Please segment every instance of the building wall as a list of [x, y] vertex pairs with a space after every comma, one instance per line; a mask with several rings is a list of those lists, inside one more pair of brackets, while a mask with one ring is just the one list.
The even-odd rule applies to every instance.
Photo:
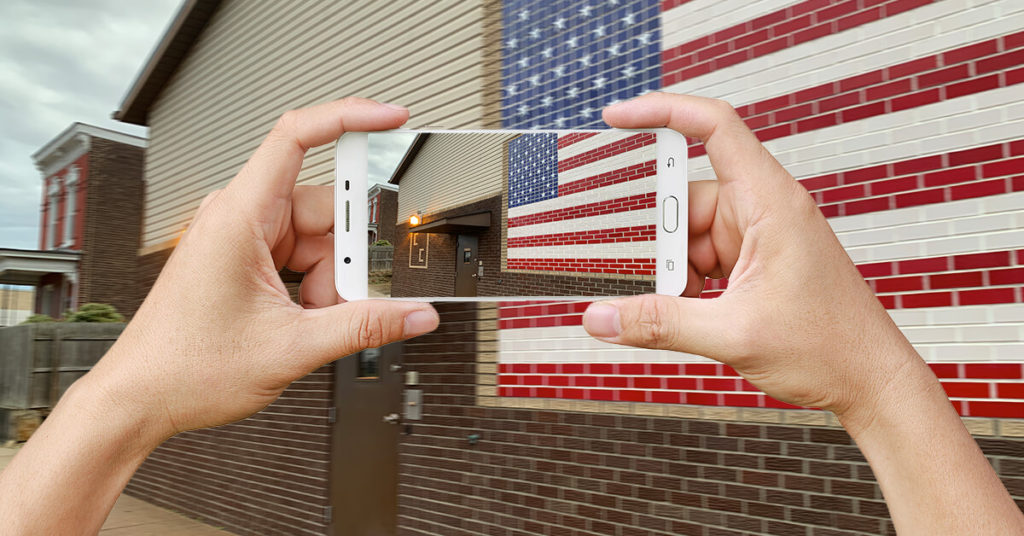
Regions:
[[[50, 233], [49, 220], [49, 186], [56, 181], [59, 187], [56, 217], [57, 221], [55, 237], [53, 248], [62, 247], [66, 249], [78, 250], [82, 249], [86, 210], [84, 209], [87, 197], [89, 173], [89, 156], [87, 152], [52, 175], [44, 178], [42, 192], [40, 237], [39, 250], [52, 249], [47, 247], [47, 241]], [[64, 242], [67, 238], [66, 226], [69, 190], [65, 181], [72, 166], [77, 167], [79, 173], [75, 189], [75, 208], [77, 213], [73, 228], [73, 234], [69, 245], [64, 246]]]
[[378, 240], [386, 240], [395, 245], [396, 237], [396, 218], [398, 202], [398, 192], [381, 189], [379, 196], [378, 211], [379, 215], [378, 222]]
[[[476, 128], [497, 126], [496, 108], [484, 106], [489, 94], [499, 89], [488, 85], [484, 64], [493, 63], [483, 42], [485, 3], [449, 1], [425, 3], [323, 2], [302, 10], [283, 3], [254, 4], [230, 0], [223, 2], [192, 49], [149, 112], [150, 146], [146, 161], [147, 201], [142, 242], [143, 254], [171, 246], [176, 235], [185, 227], [205, 193], [220, 187], [237, 172], [283, 111], [352, 94], [407, 105], [413, 114], [407, 126], [440, 125], [447, 128]], [[309, 151], [299, 182], [327, 185], [333, 179], [333, 153], [331, 145]], [[282, 48], [281, 43], [302, 44]]]
[[33, 314], [33, 310], [35, 299], [35, 294], [33, 289], [15, 288], [5, 285], [0, 287], [0, 326], [10, 326], [18, 324]]

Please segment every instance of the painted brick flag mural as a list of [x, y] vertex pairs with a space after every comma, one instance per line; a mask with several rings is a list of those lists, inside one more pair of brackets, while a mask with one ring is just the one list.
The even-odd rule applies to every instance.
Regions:
[[[768, 148], [810, 192], [880, 301], [939, 377], [962, 416], [1024, 417], [1024, 98], [1024, 3], [1016, 0], [664, 0], [596, 2], [507, 1], [503, 12], [502, 119], [506, 128], [601, 128], [600, 107], [653, 90], [718, 97], [729, 101]], [[697, 356], [626, 348], [597, 342], [585, 334], [580, 323], [586, 304], [509, 302], [499, 305], [499, 395], [506, 396], [750, 407], [788, 407], [762, 394], [728, 368]], [[510, 241], [516, 216], [537, 218], [544, 213], [528, 206], [557, 201], [560, 194], [585, 185], [559, 168], [543, 194], [512, 194], [510, 173]], [[690, 140], [690, 180], [714, 179], [714, 173], [700, 143]], [[709, 281], [701, 298], [712, 298], [727, 291], [727, 280]], [[519, 254], [510, 245], [509, 262], [541, 258], [524, 243]], [[556, 140], [559, 166], [573, 147]], [[578, 258], [602, 258], [582, 251]]]

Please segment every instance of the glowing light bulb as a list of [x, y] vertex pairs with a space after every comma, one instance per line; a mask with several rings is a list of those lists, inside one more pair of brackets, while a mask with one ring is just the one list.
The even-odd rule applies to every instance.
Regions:
[[413, 215], [410, 219], [410, 226], [415, 226], [419, 225], [420, 221], [420, 219], [417, 215]]

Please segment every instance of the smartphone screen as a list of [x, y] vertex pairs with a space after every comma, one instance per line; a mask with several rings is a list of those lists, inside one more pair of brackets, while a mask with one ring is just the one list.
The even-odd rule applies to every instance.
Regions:
[[[659, 132], [609, 130], [605, 131], [514, 132], [506, 131], [368, 133], [367, 146], [367, 297], [421, 298], [556, 297], [565, 298], [632, 295], [655, 292], [658, 271], [657, 237], [668, 230], [685, 238], [685, 225], [680, 224], [681, 211], [685, 211], [685, 197], [665, 195], [659, 207], [659, 167], [664, 175], [666, 162], [659, 162]], [[685, 153], [685, 141], [673, 132], [673, 151]], [[673, 273], [685, 284], [686, 268], [670, 262]], [[668, 159], [667, 165], [679, 167], [684, 157]], [[674, 179], [682, 182], [685, 195], [685, 174]], [[665, 198], [672, 204], [666, 213]]]

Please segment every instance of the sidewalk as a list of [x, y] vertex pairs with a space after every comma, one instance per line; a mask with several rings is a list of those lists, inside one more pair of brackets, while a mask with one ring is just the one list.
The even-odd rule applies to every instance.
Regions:
[[[121, 495], [116, 502], [108, 518], [100, 531], [100, 535], [109, 536], [131, 535], [136, 536], [181, 536], [188, 535], [211, 536], [228, 536], [229, 533], [133, 497]], [[6, 466], [18, 451], [20, 444], [12, 448], [0, 446], [0, 471]]]

